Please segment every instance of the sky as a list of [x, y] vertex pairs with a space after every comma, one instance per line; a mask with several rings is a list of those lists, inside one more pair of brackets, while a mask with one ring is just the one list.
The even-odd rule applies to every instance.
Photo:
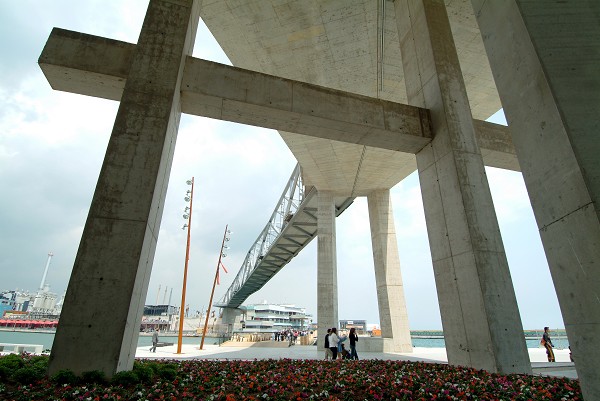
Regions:
[[[0, 1], [0, 290], [38, 290], [50, 251], [53, 255], [46, 281], [53, 293], [65, 293], [118, 106], [117, 102], [52, 90], [36, 62], [53, 26], [136, 44], [148, 0], [20, 1]], [[180, 305], [187, 231], [182, 229], [186, 180], [194, 177], [195, 182], [186, 302], [192, 311], [207, 309], [225, 226], [232, 231], [227, 257], [222, 260], [229, 273], [220, 275], [222, 281], [215, 291], [215, 301], [221, 299], [240, 268], [245, 256], [266, 224], [297, 161], [276, 131], [186, 115], [182, 117], [146, 303]], [[560, 328], [564, 325], [524, 182], [520, 173], [486, 168], [524, 329]], [[413, 173], [391, 190], [403, 281], [410, 326], [412, 330], [442, 328], [417, 173]], [[357, 199], [336, 221], [339, 310], [339, 319], [366, 320], [370, 326], [379, 322], [366, 197]], [[316, 284], [317, 240], [312, 242], [246, 303], [292, 304], [306, 308], [316, 322], [317, 302]], [[201, 20], [193, 56], [227, 64], [231, 64]], [[506, 124], [501, 110], [490, 121]]]

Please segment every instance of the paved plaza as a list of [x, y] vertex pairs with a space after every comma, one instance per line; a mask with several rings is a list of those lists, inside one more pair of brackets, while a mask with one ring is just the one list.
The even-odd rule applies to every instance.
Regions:
[[[304, 345], [287, 346], [284, 342], [268, 342], [260, 343], [237, 343], [229, 342], [222, 345], [204, 345], [203, 350], [199, 350], [199, 345], [182, 344], [182, 354], [177, 354], [177, 344], [157, 348], [156, 353], [150, 352], [150, 346], [138, 347], [136, 351], [136, 358], [161, 359], [173, 359], [182, 360], [191, 359], [224, 360], [280, 359], [284, 358], [295, 359], [324, 359], [324, 351], [316, 346]], [[534, 374], [572, 378], [577, 378], [574, 363], [569, 361], [569, 349], [555, 349], [556, 363], [548, 363], [544, 348], [528, 348]], [[359, 358], [364, 359], [398, 360], [409, 361], [421, 361], [435, 363], [447, 363], [446, 348], [436, 348], [414, 347], [413, 352], [407, 353], [359, 352]]]

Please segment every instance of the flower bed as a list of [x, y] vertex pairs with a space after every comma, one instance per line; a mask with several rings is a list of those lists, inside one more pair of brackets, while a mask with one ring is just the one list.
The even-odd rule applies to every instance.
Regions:
[[[439, 364], [377, 360], [343, 361], [293, 360], [215, 361], [202, 360], [186, 361], [137, 361], [133, 371], [120, 373], [110, 382], [95, 374], [84, 375], [83, 379], [65, 375], [51, 378], [20, 376], [26, 378], [19, 382], [15, 379], [16, 372], [27, 367], [28, 361], [26, 356], [24, 364], [9, 377], [0, 378], [0, 399], [13, 400], [219, 400], [227, 401], [240, 400], [531, 400], [582, 400], [578, 380], [526, 375], [499, 375], [480, 370]], [[43, 361], [36, 359], [35, 364], [42, 365]]]

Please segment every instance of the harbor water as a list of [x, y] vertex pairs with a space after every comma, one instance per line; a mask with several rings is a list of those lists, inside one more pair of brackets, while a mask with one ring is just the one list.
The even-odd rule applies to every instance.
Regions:
[[[29, 344], [42, 345], [44, 350], [51, 349], [54, 338], [54, 332], [32, 331], [0, 331], [0, 343], [23, 344]], [[414, 332], [412, 336], [412, 343], [414, 347], [437, 348], [445, 348], [445, 343], [441, 333], [435, 333], [438, 335], [431, 335], [420, 332]], [[566, 336], [562, 335], [552, 336], [551, 332], [551, 337], [555, 348], [560, 349], [568, 348], [568, 340]], [[528, 348], [536, 348], [541, 347], [540, 343], [541, 335], [537, 336], [533, 336], [526, 333], [526, 343]], [[179, 342], [176, 334], [165, 335], [161, 333], [159, 338], [160, 342], [175, 343]], [[138, 347], [151, 346], [151, 336], [145, 335], [141, 335], [138, 339]], [[182, 344], [200, 344], [201, 337], [184, 336], [182, 339]], [[205, 344], [219, 344], [223, 342], [224, 338], [209, 337], [205, 337]]]
[[[43, 345], [44, 350], [51, 349], [54, 338], [54, 332], [30, 331], [0, 331], [0, 343]], [[161, 334], [159, 337], [159, 342], [172, 343], [177, 344], [178, 338], [176, 334], [168, 335]], [[138, 339], [138, 347], [151, 346], [152, 342], [151, 336], [147, 335], [141, 335]], [[182, 339], [182, 344], [200, 344], [201, 337], [183, 336]], [[206, 337], [205, 340], [205, 344], [219, 344], [223, 342], [224, 338]]]

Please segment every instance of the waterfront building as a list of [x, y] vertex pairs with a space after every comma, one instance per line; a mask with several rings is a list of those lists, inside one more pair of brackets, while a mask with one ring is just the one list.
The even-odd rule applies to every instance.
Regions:
[[306, 313], [306, 308], [298, 307], [294, 305], [284, 304], [270, 304], [265, 303], [261, 304], [254, 304], [240, 307], [243, 311], [243, 322], [240, 330], [234, 330], [239, 332], [254, 333], [274, 333], [289, 330], [294, 330], [303, 331], [308, 329], [311, 321], [312, 316]]

